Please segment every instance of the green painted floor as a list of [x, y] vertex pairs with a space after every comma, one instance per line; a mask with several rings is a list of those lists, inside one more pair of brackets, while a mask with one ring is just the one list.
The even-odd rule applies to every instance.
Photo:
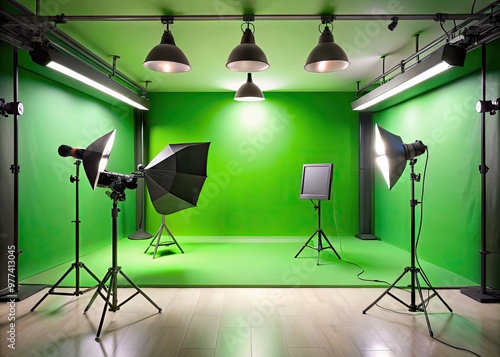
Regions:
[[[294, 242], [268, 243], [257, 240], [247, 243], [188, 243], [181, 237], [175, 237], [184, 251], [183, 255], [175, 245], [159, 248], [154, 260], [152, 250], [144, 254], [150, 240], [135, 241], [127, 239], [120, 239], [118, 245], [118, 264], [129, 278], [138, 285], [144, 287], [185, 287], [198, 286], [213, 287], [217, 286], [264, 287], [268, 286], [283, 287], [382, 287], [386, 284], [362, 281], [357, 276], [362, 270], [349, 262], [357, 264], [365, 270], [361, 278], [394, 282], [410, 263], [410, 255], [405, 251], [378, 240], [368, 241], [352, 237], [329, 237], [331, 243], [342, 259], [340, 261], [331, 249], [326, 249], [320, 252], [320, 266], [317, 265], [317, 250], [305, 248], [298, 257], [294, 258], [307, 239], [294, 238]], [[476, 285], [476, 283], [439, 267], [421, 260], [420, 262], [433, 287], [456, 287]], [[92, 253], [79, 258], [100, 280], [112, 264], [111, 245]], [[71, 261], [20, 281], [20, 284], [42, 284], [53, 285], [71, 267]], [[85, 270], [80, 269], [82, 287], [95, 285], [95, 281]], [[75, 285], [75, 269], [59, 285], [71, 287]], [[411, 280], [408, 272], [397, 286], [407, 286]], [[128, 283], [120, 275], [119, 284], [124, 286]], [[198, 236], [198, 241], [204, 238]]]

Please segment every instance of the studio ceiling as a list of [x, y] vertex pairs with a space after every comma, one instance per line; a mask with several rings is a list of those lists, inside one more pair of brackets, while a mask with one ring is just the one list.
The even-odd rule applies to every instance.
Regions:
[[[333, 31], [335, 40], [347, 53], [352, 66], [344, 71], [324, 74], [308, 73], [303, 68], [308, 54], [317, 43], [320, 34], [318, 28], [319, 20], [258, 20], [254, 23], [256, 42], [264, 51], [270, 64], [269, 70], [253, 74], [254, 81], [263, 91], [355, 91], [357, 81], [364, 85], [382, 73], [382, 56], [386, 56], [386, 70], [415, 52], [415, 34], [419, 33], [420, 48], [445, 33], [439, 23], [431, 20], [401, 20], [394, 31], [387, 30], [388, 20], [361, 21], [357, 20], [334, 20]], [[225, 66], [229, 53], [240, 41], [242, 33], [240, 27], [243, 21], [222, 20], [210, 21], [175, 21], [170, 28], [177, 44], [187, 56], [192, 66], [191, 72], [170, 74], [154, 72], [144, 68], [143, 63], [148, 52], [159, 42], [165, 26], [159, 21], [70, 21], [57, 27], [111, 64], [113, 55], [121, 56], [116, 65], [119, 70], [141, 85], [150, 80], [148, 90], [152, 92], [187, 92], [236, 90], [246, 79], [246, 74], [230, 71]], [[362, 1], [354, 0], [188, 0], [149, 0], [141, 1], [107, 0], [65, 1], [41, 0], [40, 5], [40, 14], [49, 16], [63, 14], [67, 16], [90, 15], [212, 15], [220, 16], [251, 14], [257, 15], [322, 14], [346, 15], [391, 14], [469, 14], [475, 1], [475, 12], [488, 5], [491, 0], [366, 0]], [[34, 0], [18, 1], [35, 13], [36, 9]], [[453, 21], [446, 21], [443, 26], [447, 30], [453, 29]]]

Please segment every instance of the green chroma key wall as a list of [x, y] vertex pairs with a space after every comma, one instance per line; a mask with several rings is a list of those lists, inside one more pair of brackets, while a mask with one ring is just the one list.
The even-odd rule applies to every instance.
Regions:
[[[208, 176], [196, 207], [175, 213], [166, 217], [167, 223], [174, 235], [187, 236], [302, 236], [306, 238], [313, 233], [317, 225], [317, 215], [310, 200], [299, 200], [302, 165], [306, 163], [334, 163], [332, 200], [322, 202], [322, 226], [327, 234], [336, 234], [334, 218], [337, 219], [339, 235], [352, 235], [356, 233], [358, 221], [358, 180], [357, 176], [358, 134], [357, 114], [350, 109], [352, 93], [267, 93], [265, 102], [244, 103], [233, 101], [233, 93], [150, 93], [152, 107], [148, 115], [150, 140], [149, 150], [150, 160], [168, 144], [211, 141], [208, 163]], [[148, 200], [147, 211], [147, 229], [153, 231], [159, 227], [161, 218]]]
[[[34, 65], [26, 52], [20, 50], [19, 89], [19, 99], [24, 104], [25, 112], [19, 119], [19, 248], [25, 252], [19, 256], [19, 280], [23, 278], [75, 259], [75, 208], [75, 184], [70, 182], [70, 176], [75, 174], [75, 159], [59, 157], [57, 149], [62, 144], [84, 148], [95, 140], [113, 129], [118, 130], [108, 165], [110, 171], [129, 173], [134, 171], [134, 129], [133, 110], [115, 102], [104, 102], [30, 71]], [[80, 254], [84, 255], [111, 244], [111, 213], [112, 201], [106, 194], [106, 189], [98, 188], [93, 192], [82, 165], [80, 167]], [[126, 201], [118, 203], [121, 210], [118, 225], [120, 238], [135, 231], [135, 193], [129, 192]], [[2, 97], [12, 101], [11, 73], [9, 66], [2, 69]], [[14, 155], [11, 143], [0, 143], [4, 156]], [[56, 78], [50, 69], [33, 68], [50, 78]], [[12, 117], [3, 118], [7, 130], [12, 130], [13, 124]], [[2, 45], [2, 53], [11, 54], [11, 47]]]
[[[481, 72], [478, 71], [374, 115], [374, 122], [401, 137], [405, 144], [419, 139], [428, 146], [429, 158], [425, 187], [423, 225], [417, 252], [419, 257], [475, 281], [479, 282], [480, 272], [480, 216], [481, 212], [480, 189], [481, 176], [478, 169], [480, 162], [480, 116], [475, 109], [476, 102], [481, 98]], [[410, 168], [408, 167], [390, 192], [378, 171], [375, 176], [375, 234], [386, 242], [409, 251], [410, 247]], [[500, 204], [498, 200], [499, 150], [500, 127], [497, 112], [496, 116], [486, 115], [487, 133], [486, 147], [488, 172], [487, 177], [487, 251], [500, 252], [499, 225]], [[496, 99], [500, 93], [500, 66], [498, 60], [499, 40], [488, 46], [487, 99]], [[499, 256], [491, 253], [488, 257], [487, 285], [500, 288], [500, 278], [497, 273], [500, 266]], [[414, 172], [424, 174], [425, 154], [417, 158]], [[419, 201], [423, 182], [415, 184], [417, 197]], [[416, 217], [418, 225], [421, 205], [417, 205]], [[468, 59], [472, 58], [469, 52]]]
[[[303, 163], [334, 163], [332, 199], [322, 203], [322, 227], [328, 236], [356, 234], [358, 229], [358, 114], [351, 110], [352, 93], [265, 93], [267, 101], [254, 103], [234, 102], [232, 92], [215, 93], [150, 93], [151, 109], [146, 116], [148, 162], [168, 144], [209, 141], [208, 178], [196, 207], [167, 216], [167, 224], [175, 236], [194, 236], [201, 241], [210, 237], [266, 237], [281, 236], [308, 237], [316, 230], [317, 216], [310, 201], [298, 199]], [[83, 94], [78, 85], [67, 86], [60, 83], [52, 71], [36, 67], [36, 73], [28, 54], [20, 51], [19, 99], [25, 104], [25, 113], [19, 120], [20, 203], [19, 208], [19, 248], [25, 251], [20, 257], [20, 279], [74, 259], [74, 185], [69, 182], [70, 175], [74, 175], [74, 159], [58, 157], [57, 149], [60, 144], [83, 147], [114, 128], [118, 131], [108, 167], [111, 172], [128, 173], [134, 171], [134, 113], [129, 107]], [[479, 116], [475, 111], [475, 103], [480, 97], [480, 72], [474, 73], [376, 114], [373, 121], [409, 142], [419, 139], [429, 146], [430, 156], [427, 177], [423, 227], [418, 250], [418, 257], [479, 282], [480, 215], [479, 134]], [[375, 234], [388, 243], [409, 251], [409, 173], [407, 169], [392, 191], [388, 191], [379, 173], [375, 171]], [[102, 188], [92, 191], [82, 167], [80, 187], [80, 207], [82, 255], [111, 244], [111, 201]], [[488, 116], [488, 210], [493, 215], [498, 213], [498, 135], [500, 131], [497, 116]], [[135, 231], [135, 192], [127, 190], [127, 201], [120, 203], [119, 237], [123, 238]], [[498, 41], [489, 48], [488, 99], [497, 99], [500, 88], [499, 64], [495, 58]], [[497, 215], [488, 217], [488, 249], [499, 252]], [[146, 195], [146, 229], [154, 233], [162, 221]], [[489, 286], [498, 287], [498, 255], [488, 255]], [[4, 98], [10, 100], [12, 72], [6, 65], [0, 73]], [[11, 143], [1, 143], [4, 156], [12, 155]], [[425, 156], [420, 156], [415, 171], [422, 173]], [[9, 131], [12, 122], [7, 118], [2, 127]]]

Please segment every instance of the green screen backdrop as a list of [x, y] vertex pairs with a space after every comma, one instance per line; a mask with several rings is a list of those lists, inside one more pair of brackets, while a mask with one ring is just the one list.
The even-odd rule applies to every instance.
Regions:
[[[466, 76], [400, 104], [375, 114], [373, 122], [401, 137], [405, 144], [419, 139], [428, 146], [429, 157], [425, 187], [422, 181], [415, 184], [418, 201], [424, 187], [422, 230], [417, 251], [418, 257], [438, 265], [479, 283], [480, 271], [480, 174], [478, 168], [481, 162], [480, 151], [480, 116], [475, 109], [476, 102], [481, 98], [481, 72], [477, 71]], [[408, 167], [390, 192], [377, 168], [375, 175], [375, 234], [383, 240], [405, 250], [410, 251], [410, 168]], [[487, 164], [491, 169], [487, 176], [488, 182], [488, 249], [498, 251], [498, 205], [498, 115], [492, 116], [487, 114]], [[488, 46], [487, 99], [497, 99], [499, 83], [498, 41]], [[498, 257], [489, 254], [488, 281], [489, 286], [500, 286], [497, 275]], [[417, 158], [414, 172], [424, 174], [426, 155]], [[421, 204], [416, 207], [417, 229], [420, 218]]]
[[[208, 163], [208, 176], [196, 207], [175, 213], [166, 217], [167, 224], [174, 235], [193, 236], [310, 236], [317, 227], [317, 215], [310, 201], [299, 199], [302, 165], [306, 163], [334, 163], [332, 200], [322, 202], [322, 227], [327, 234], [354, 235], [358, 220], [357, 195], [357, 155], [358, 141], [357, 114], [350, 109], [351, 93], [266, 93], [266, 101], [247, 103], [234, 101], [232, 93], [151, 93], [152, 108], [149, 113], [150, 160], [168, 144], [211, 141]], [[153, 233], [160, 224], [161, 217], [147, 200], [147, 229]]]
[[[108, 165], [110, 171], [128, 173], [134, 171], [134, 126], [133, 111], [129, 108], [112, 101], [104, 102], [75, 89], [80, 86], [67, 78], [54, 76], [53, 71], [34, 65], [26, 52], [20, 50], [19, 97], [26, 111], [19, 118], [19, 161], [20, 165], [19, 184], [19, 248], [25, 252], [19, 257], [19, 278], [21, 279], [75, 258], [75, 208], [75, 184], [70, 182], [70, 176], [75, 175], [75, 159], [59, 157], [57, 149], [62, 144], [84, 148], [101, 136], [114, 129], [118, 132]], [[111, 244], [111, 212], [112, 202], [103, 188], [92, 190], [82, 165], [80, 165], [80, 238], [81, 256]], [[128, 194], [125, 202], [118, 203], [121, 210], [119, 217], [119, 238], [135, 231], [135, 194]], [[65, 81], [68, 86], [47, 78], [55, 78]]]

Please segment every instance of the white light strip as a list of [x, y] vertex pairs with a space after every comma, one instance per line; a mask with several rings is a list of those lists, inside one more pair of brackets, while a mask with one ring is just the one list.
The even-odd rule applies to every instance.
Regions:
[[354, 110], [362, 110], [372, 106], [401, 92], [426, 80], [452, 67], [447, 63], [443, 61], [439, 63], [431, 68], [412, 78], [404, 82], [382, 94], [352, 109]]
[[375, 160], [380, 169], [385, 180], [390, 189], [389, 165], [389, 160], [385, 154], [386, 150], [384, 142], [381, 137], [378, 125], [377, 123], [375, 126], [375, 151], [377, 155]]
[[124, 95], [101, 84], [71, 69], [53, 61], [52, 61], [47, 64], [47, 67], [51, 68], [57, 71], [73, 78], [115, 98], [136, 108], [142, 110], [147, 110], [149, 109], [138, 103], [132, 100]]
[[235, 101], [248, 102], [252, 102], [263, 101], [266, 99], [263, 97], [257, 97], [248, 96], [244, 97], [235, 97], [234, 99]]
[[377, 164], [378, 165], [386, 183], [390, 190], [390, 181], [389, 172], [390, 170], [389, 165], [389, 161], [386, 155], [381, 155], [383, 156], [380, 156], [375, 159]]
[[[101, 160], [99, 164], [98, 172], [99, 174], [104, 171], [107, 165], [112, 147], [113, 147], [114, 140], [115, 138], [116, 130], [114, 130], [109, 138], [103, 151]], [[99, 176], [98, 174], [97, 179], [98, 181]]]

